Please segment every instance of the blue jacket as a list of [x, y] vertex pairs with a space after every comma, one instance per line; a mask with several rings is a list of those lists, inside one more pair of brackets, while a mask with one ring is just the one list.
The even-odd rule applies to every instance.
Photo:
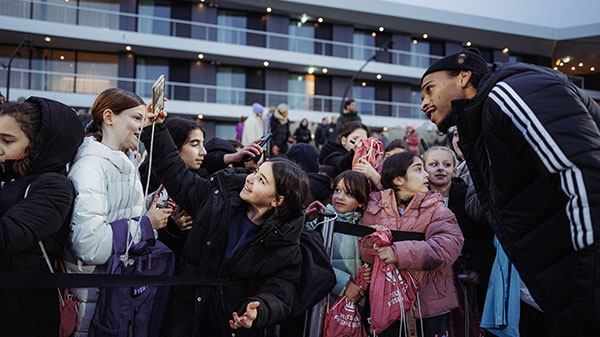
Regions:
[[520, 291], [521, 279], [515, 267], [506, 255], [497, 238], [494, 236], [494, 244], [497, 249], [495, 260], [492, 269], [480, 326], [497, 336], [502, 337], [519, 337], [520, 297]]

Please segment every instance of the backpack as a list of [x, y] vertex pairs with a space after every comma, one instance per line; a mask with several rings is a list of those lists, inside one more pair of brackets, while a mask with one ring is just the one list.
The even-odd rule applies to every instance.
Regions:
[[[157, 337], [159, 334], [169, 294], [169, 286], [150, 287], [146, 285], [126, 288], [101, 288], [89, 332], [90, 337]], [[174, 269], [174, 255], [172, 251], [159, 241], [155, 240], [151, 225], [147, 217], [142, 217], [140, 223], [142, 238], [140, 242], [127, 249], [128, 235], [128, 219], [123, 219], [111, 223], [113, 234], [113, 253], [107, 265], [107, 274], [159, 276], [172, 276]]]
[[336, 277], [326, 252], [324, 245], [322, 236], [320, 232], [311, 230], [302, 230], [300, 237], [300, 248], [302, 256], [302, 274], [298, 290], [295, 297], [290, 317], [296, 317], [315, 305], [328, 294], [332, 290], [336, 283]]
[[360, 138], [361, 145], [355, 152], [353, 159], [352, 165], [352, 169], [354, 169], [355, 165], [360, 162], [360, 160], [364, 159], [371, 164], [371, 165], [377, 172], [381, 172], [381, 168], [383, 159], [384, 151], [383, 143], [372, 137], [367, 138]]

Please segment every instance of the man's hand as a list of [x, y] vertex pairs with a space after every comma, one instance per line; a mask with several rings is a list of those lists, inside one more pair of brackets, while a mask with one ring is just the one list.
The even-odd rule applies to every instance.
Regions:
[[258, 312], [257, 309], [260, 305], [260, 302], [256, 301], [248, 304], [246, 308], [246, 312], [240, 317], [235, 311], [233, 314], [233, 320], [229, 320], [230, 327], [235, 330], [241, 327], [248, 329], [252, 328], [253, 321], [256, 320]]

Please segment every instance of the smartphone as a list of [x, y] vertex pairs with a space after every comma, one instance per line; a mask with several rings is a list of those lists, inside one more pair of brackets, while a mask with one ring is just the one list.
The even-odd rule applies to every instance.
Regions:
[[153, 85], [152, 88], [152, 98], [153, 112], [157, 117], [164, 108], [164, 104], [165, 82], [165, 77], [162, 73]]
[[168, 202], [169, 196], [167, 191], [163, 186], [163, 188], [156, 192], [160, 194], [159, 195], [158, 201], [156, 207], [159, 208], [167, 208], [168, 206]]
[[258, 163], [258, 162], [264, 153], [264, 152], [266, 149], [266, 145], [270, 139], [271, 137], [271, 133], [268, 133], [262, 137], [262, 140], [258, 143], [256, 144], [259, 146], [263, 149], [263, 153], [260, 155], [254, 157], [248, 156], [243, 159], [242, 162], [247, 162], [252, 160], [256, 163]]

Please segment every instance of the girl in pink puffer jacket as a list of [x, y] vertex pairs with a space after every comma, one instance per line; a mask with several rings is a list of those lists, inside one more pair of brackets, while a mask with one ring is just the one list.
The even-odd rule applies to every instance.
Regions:
[[[385, 190], [370, 193], [368, 205], [363, 216], [363, 224], [381, 230], [388, 229], [425, 233], [426, 241], [404, 241], [396, 242], [391, 246], [378, 248], [378, 255], [385, 263], [395, 263], [398, 268], [408, 270], [420, 284], [421, 314], [424, 330], [418, 334], [425, 337], [446, 336], [450, 328], [450, 310], [458, 306], [457, 296], [452, 277], [452, 265], [457, 258], [462, 248], [464, 239], [454, 214], [444, 204], [443, 199], [437, 191], [429, 191], [428, 175], [424, 169], [423, 162], [419, 156], [411, 152], [404, 152], [393, 155], [384, 161], [380, 179]], [[399, 327], [397, 322], [378, 336], [399, 336]], [[361, 250], [361, 255], [364, 261], [372, 263], [375, 257]]]

